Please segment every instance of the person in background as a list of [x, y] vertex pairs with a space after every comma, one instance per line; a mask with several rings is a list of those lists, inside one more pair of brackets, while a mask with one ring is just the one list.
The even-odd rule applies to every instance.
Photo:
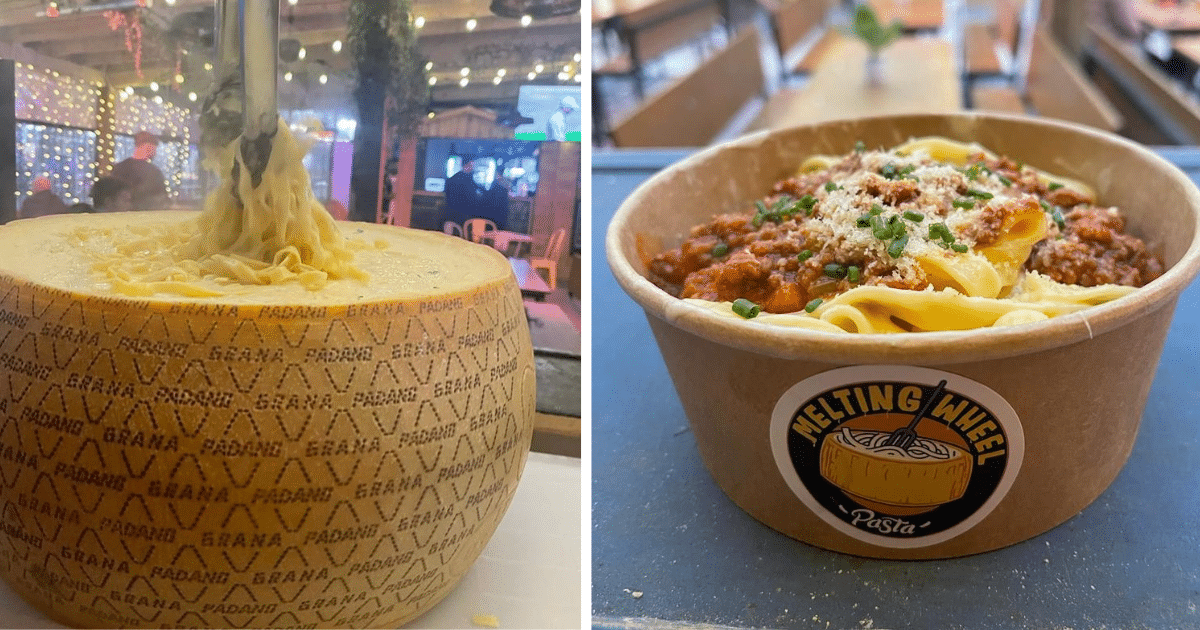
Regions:
[[348, 220], [348, 209], [339, 201], [335, 199], [331, 199], [324, 204], [326, 209], [335, 220], [342, 221]]
[[566, 115], [578, 110], [578, 104], [572, 96], [566, 96], [561, 99], [559, 108], [550, 116], [547, 122], [546, 129], [547, 140], [552, 141], [566, 141], [566, 123], [565, 119]]
[[151, 161], [157, 152], [158, 137], [143, 130], [135, 135], [135, 151], [133, 157], [124, 160], [113, 167], [110, 175], [126, 183], [132, 196], [132, 210], [161, 210], [167, 207], [167, 196], [164, 174]]
[[499, 174], [495, 178], [491, 187], [482, 193], [480, 214], [478, 216], [491, 220], [498, 230], [507, 230], [507, 222], [509, 210], [509, 192], [511, 188], [511, 181]]
[[96, 212], [127, 212], [133, 210], [133, 201], [131, 187], [122, 180], [111, 176], [103, 177], [96, 181], [91, 190], [91, 195]]
[[483, 192], [474, 179], [474, 156], [464, 156], [461, 170], [447, 180], [444, 190], [446, 210], [445, 221], [451, 221], [461, 225], [468, 219], [482, 216], [481, 211]]
[[52, 190], [52, 183], [50, 179], [45, 177], [37, 177], [32, 184], [33, 194], [23, 201], [18, 214], [18, 218], [31, 218], [56, 214], [63, 214], [68, 212], [66, 204]]

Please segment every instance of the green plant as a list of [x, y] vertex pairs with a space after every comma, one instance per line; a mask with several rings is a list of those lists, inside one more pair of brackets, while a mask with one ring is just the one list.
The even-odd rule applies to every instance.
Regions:
[[872, 55], [876, 55], [899, 37], [902, 31], [902, 25], [899, 20], [895, 20], [889, 25], [885, 26], [880, 22], [876, 13], [869, 4], [863, 3], [857, 7], [850, 33], [862, 40], [869, 48]]

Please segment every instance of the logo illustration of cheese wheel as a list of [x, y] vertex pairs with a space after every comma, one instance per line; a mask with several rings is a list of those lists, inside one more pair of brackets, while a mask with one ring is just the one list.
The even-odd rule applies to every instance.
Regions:
[[372, 281], [340, 281], [315, 294], [301, 287], [242, 290], [211, 299], [164, 296], [133, 298], [113, 294], [87, 274], [87, 262], [71, 249], [70, 233], [84, 221], [98, 229], [119, 229], [123, 221], [182, 221], [175, 213], [70, 216], [15, 222], [0, 229], [0, 573], [16, 591], [55, 620], [80, 627], [395, 627], [421, 615], [449, 593], [482, 551], [513, 497], [531, 443], [536, 373], [521, 296], [506, 259], [490, 249], [441, 234], [355, 223], [356, 237], [374, 243], [355, 259]]
[[912, 446], [904, 449], [886, 445], [890, 433], [881, 431], [855, 431], [844, 429], [826, 437], [820, 451], [820, 473], [827, 481], [863, 501], [864, 505], [876, 504], [887, 506], [892, 513], [911, 514], [961, 498], [968, 488], [972, 465], [971, 458], [962, 447], [935, 440], [919, 437]]

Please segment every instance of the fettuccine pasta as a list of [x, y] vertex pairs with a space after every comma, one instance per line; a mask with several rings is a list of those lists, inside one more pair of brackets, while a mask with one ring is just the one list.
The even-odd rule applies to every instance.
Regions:
[[753, 213], [721, 215], [695, 229], [680, 248], [661, 253], [648, 263], [652, 282], [690, 302], [729, 318], [755, 317], [756, 322], [834, 332], [887, 333], [969, 329], [1026, 323], [1066, 314], [1122, 297], [1161, 274], [1163, 265], [1139, 239], [1124, 233], [1124, 220], [1116, 209], [1096, 206], [1095, 192], [1084, 183], [1021, 165], [978, 146], [941, 138], [918, 138], [887, 151], [856, 150], [844, 156], [814, 155], [800, 164], [796, 176], [777, 183], [769, 195], [754, 203]]

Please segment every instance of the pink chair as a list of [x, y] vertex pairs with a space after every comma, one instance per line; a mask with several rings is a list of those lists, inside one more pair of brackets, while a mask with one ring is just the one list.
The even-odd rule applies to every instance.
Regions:
[[530, 259], [531, 270], [544, 269], [547, 274], [547, 283], [552, 291], [556, 288], [557, 267], [566, 235], [566, 228], [560, 228], [551, 235], [547, 242], [546, 249], [541, 257]]
[[473, 218], [465, 221], [463, 225], [463, 232], [466, 239], [477, 243], [492, 244], [491, 238], [486, 236], [487, 232], [497, 230], [496, 224], [492, 220], [481, 218]]
[[463, 228], [455, 222], [447, 221], [443, 225], [443, 232], [450, 235], [461, 237], [463, 237]]

